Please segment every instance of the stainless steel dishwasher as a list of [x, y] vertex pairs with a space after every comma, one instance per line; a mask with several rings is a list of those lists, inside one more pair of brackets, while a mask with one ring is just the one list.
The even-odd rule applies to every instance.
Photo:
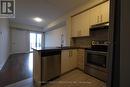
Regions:
[[46, 82], [55, 78], [59, 76], [61, 72], [61, 51], [59, 50], [49, 50], [47, 51], [43, 52], [45, 53], [41, 53], [43, 54], [42, 61], [42, 81], [45, 82]]

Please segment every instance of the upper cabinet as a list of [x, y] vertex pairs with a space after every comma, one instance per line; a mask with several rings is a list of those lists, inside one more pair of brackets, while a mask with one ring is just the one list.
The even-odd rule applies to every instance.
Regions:
[[84, 12], [80, 14], [73, 17], [72, 18], [72, 37], [76, 37], [89, 36], [89, 26], [90, 28], [89, 19], [89, 11], [85, 11], [87, 12]]
[[108, 1], [100, 5], [101, 7], [101, 12], [102, 16], [101, 14], [102, 18], [102, 22], [109, 22], [109, 12], [110, 14], [109, 7], [110, 7], [109, 4], [110, 1]]
[[91, 9], [81, 13], [72, 17], [71, 18], [71, 25], [72, 33], [72, 37], [78, 37], [89, 36], [89, 30], [92, 24], [93, 25], [98, 24], [106, 22], [109, 22], [109, 1], [105, 2]]
[[90, 25], [100, 24], [101, 23], [108, 22], [109, 20], [109, 1], [106, 2], [91, 9], [90, 10]]
[[90, 10], [90, 25], [94, 25], [100, 23], [101, 20], [99, 19], [101, 18], [100, 15], [100, 6], [97, 6], [91, 9]]

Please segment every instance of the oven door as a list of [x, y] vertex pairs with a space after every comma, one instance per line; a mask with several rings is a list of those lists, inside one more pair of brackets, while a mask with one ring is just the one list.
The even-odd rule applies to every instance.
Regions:
[[87, 59], [85, 60], [85, 64], [90, 64], [95, 65], [101, 67], [106, 68], [106, 65], [107, 61], [106, 63], [107, 59], [107, 52], [97, 51], [87, 50]]
[[107, 52], [100, 51], [86, 50], [85, 66], [85, 73], [86, 73], [96, 78], [105, 82], [107, 81], [107, 76], [108, 78], [107, 74], [107, 70], [106, 66], [107, 60]]

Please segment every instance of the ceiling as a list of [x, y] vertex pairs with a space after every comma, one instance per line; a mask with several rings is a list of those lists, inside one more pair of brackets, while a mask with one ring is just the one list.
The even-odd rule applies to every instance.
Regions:
[[[37, 26], [42, 27], [46, 26], [47, 24], [59, 17], [64, 15], [64, 14], [69, 12], [76, 8], [76, 7], [80, 6], [84, 3], [88, 1], [89, 0], [15, 0], [16, 2], [16, 18], [13, 19], [13, 18], [9, 20], [12, 22], [20, 23], [29, 25], [33, 25]], [[39, 17], [43, 19], [43, 22], [39, 23], [37, 23], [32, 19], [35, 17]]]

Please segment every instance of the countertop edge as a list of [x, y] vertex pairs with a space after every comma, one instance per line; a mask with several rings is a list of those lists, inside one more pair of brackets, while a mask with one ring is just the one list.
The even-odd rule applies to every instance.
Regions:
[[63, 50], [76, 49], [92, 49], [89, 47], [63, 47], [59, 48], [61, 47], [55, 47], [57, 48], [53, 47], [55, 48], [51, 47], [49, 48], [44, 48], [40, 49], [32, 48], [32, 49], [37, 51], [41, 51], [54, 50]]

